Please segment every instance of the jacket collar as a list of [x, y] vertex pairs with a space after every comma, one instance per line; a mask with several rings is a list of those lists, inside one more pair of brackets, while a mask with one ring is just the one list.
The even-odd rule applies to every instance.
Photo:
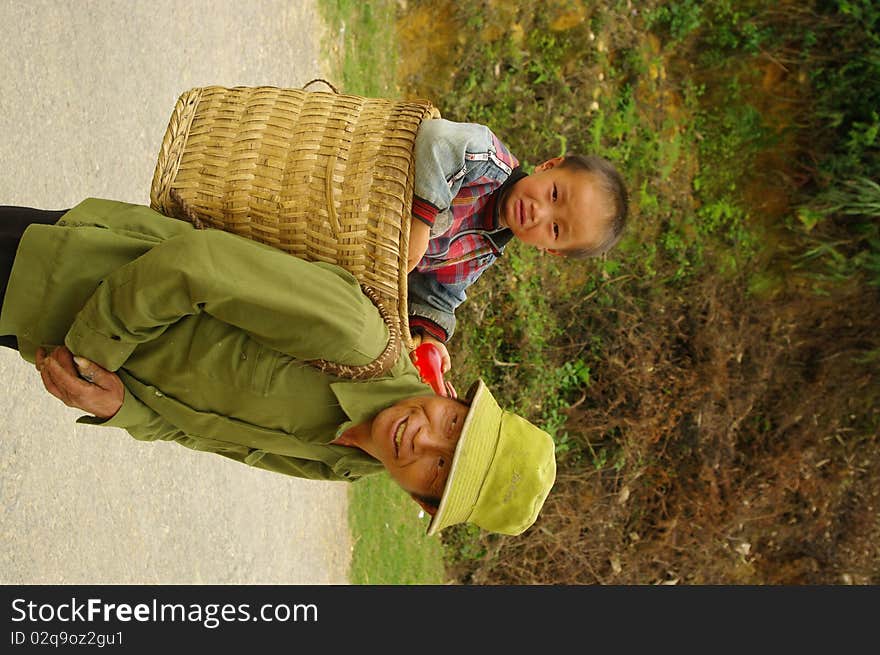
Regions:
[[412, 372], [401, 376], [378, 380], [354, 381], [343, 381], [331, 383], [331, 389], [349, 420], [340, 425], [333, 438], [337, 437], [344, 431], [353, 426], [371, 419], [381, 411], [406, 398], [433, 394], [432, 389], [418, 378], [418, 374], [413, 366]]
[[485, 209], [485, 218], [484, 227], [494, 230], [499, 228], [499, 214], [501, 205], [504, 198], [509, 191], [518, 181], [528, 176], [518, 165], [511, 173], [501, 186], [496, 189], [491, 195], [490, 200]]
[[501, 186], [492, 193], [483, 211], [482, 220], [484, 229], [491, 232], [490, 240], [497, 256], [501, 256], [503, 249], [513, 237], [513, 232], [508, 228], [499, 228], [499, 213], [503, 198], [514, 184], [527, 175], [518, 165]]

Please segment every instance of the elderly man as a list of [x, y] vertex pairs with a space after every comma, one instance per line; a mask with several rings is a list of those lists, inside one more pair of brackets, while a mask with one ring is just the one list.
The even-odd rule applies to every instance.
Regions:
[[379, 312], [352, 275], [337, 266], [305, 261], [278, 250], [222, 231], [194, 229], [191, 224], [162, 216], [146, 207], [90, 198], [66, 213], [47, 214], [20, 208], [0, 208], [0, 280], [7, 282], [0, 318], [0, 334], [28, 360], [36, 363], [48, 391], [65, 402], [93, 414], [79, 421], [124, 428], [136, 439], [175, 441], [193, 449], [211, 452], [260, 468], [305, 478], [350, 481], [384, 470], [433, 516], [428, 533], [469, 521], [491, 531], [517, 535], [533, 524], [555, 479], [554, 447], [550, 436], [517, 415], [501, 410], [482, 381], [475, 382], [464, 401], [437, 396], [423, 383], [406, 353], [401, 353], [383, 375], [356, 381], [339, 377], [314, 363], [321, 360], [357, 368], [377, 359], [388, 347], [389, 331]]

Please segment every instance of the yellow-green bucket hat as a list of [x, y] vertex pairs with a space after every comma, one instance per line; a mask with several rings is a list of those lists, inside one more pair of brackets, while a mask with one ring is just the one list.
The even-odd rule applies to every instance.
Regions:
[[534, 523], [555, 481], [556, 469], [554, 442], [549, 434], [517, 415], [501, 409], [482, 380], [477, 380], [468, 391], [467, 398], [470, 405], [454, 455], [449, 475], [439, 506], [428, 527], [429, 536], [455, 524], [468, 522], [492, 532], [514, 535], [522, 533]]

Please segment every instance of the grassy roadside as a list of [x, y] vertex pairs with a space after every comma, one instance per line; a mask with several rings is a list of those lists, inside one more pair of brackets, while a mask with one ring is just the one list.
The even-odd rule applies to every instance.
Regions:
[[392, 97], [396, 96], [395, 83], [396, 52], [394, 46], [395, 2], [387, 0], [364, 2], [356, 0], [318, 0], [319, 11], [327, 27], [327, 43], [323, 44], [322, 51], [336, 74], [333, 82], [338, 91], [371, 97]]
[[[420, 515], [418, 506], [386, 475], [360, 480], [351, 486], [349, 520], [353, 541], [352, 561], [349, 576], [351, 584], [442, 584], [445, 580], [442, 544], [438, 538], [425, 536], [428, 518]], [[355, 0], [319, 0], [319, 8], [328, 27], [329, 40], [322, 49], [331, 61], [333, 72], [330, 80], [340, 92], [373, 97], [395, 97], [395, 2], [362, 2]]]
[[[634, 212], [628, 235], [611, 255], [585, 264], [541, 256], [513, 242], [501, 263], [483, 276], [459, 314], [460, 329], [452, 341], [453, 381], [460, 389], [479, 374], [504, 404], [543, 426], [556, 438], [560, 476], [536, 527], [520, 537], [490, 536], [460, 525], [442, 536], [448, 576], [464, 584], [876, 584], [880, 558], [876, 479], [880, 476], [880, 346], [875, 329], [880, 317], [880, 146], [878, 42], [880, 11], [868, 0], [775, 3], [764, 0], [585, 3], [568, 0], [468, 3], [445, 0], [408, 0], [404, 3], [370, 3], [369, 17], [406, 5], [396, 16], [398, 62], [370, 63], [367, 49], [354, 55], [358, 67], [388, 76], [370, 92], [430, 98], [451, 120], [484, 122], [494, 128], [528, 168], [562, 152], [595, 152], [617, 162], [629, 184]], [[383, 526], [391, 502], [379, 500], [379, 509], [357, 526], [356, 557], [372, 541], [393, 560], [388, 582], [409, 566], [391, 548], [406, 538]], [[331, 3], [346, 20], [345, 53], [355, 52], [358, 4]], [[364, 26], [384, 49], [394, 40], [393, 19]], [[378, 582], [379, 564], [371, 554], [353, 582]], [[402, 516], [418, 522], [417, 510], [403, 498]], [[352, 513], [367, 505], [356, 496], [369, 485], [355, 485]], [[344, 90], [368, 93], [353, 73]]]

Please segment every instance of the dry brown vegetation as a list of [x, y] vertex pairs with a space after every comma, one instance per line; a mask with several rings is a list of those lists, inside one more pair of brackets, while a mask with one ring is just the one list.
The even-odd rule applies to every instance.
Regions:
[[460, 564], [459, 582], [499, 584], [660, 583], [704, 584], [877, 583], [880, 529], [880, 451], [875, 434], [866, 431], [866, 425], [877, 424], [876, 377], [848, 359], [874, 339], [877, 314], [866, 313], [856, 297], [818, 306], [795, 296], [766, 303], [744, 303], [735, 286], [706, 280], [689, 300], [637, 308], [621, 288], [616, 310], [605, 313], [612, 326], [591, 319], [593, 329], [607, 329], [616, 336], [605, 348], [610, 355], [598, 364], [589, 402], [570, 410], [567, 428], [594, 451], [618, 434], [613, 446], [622, 465], [597, 468], [590, 462], [561, 461], [558, 481], [535, 528], [516, 538], [481, 537], [488, 551], [486, 556]]
[[[847, 269], [832, 279], [803, 254], [818, 243], [833, 244], [847, 257], [864, 248], [844, 216], [830, 216], [812, 230], [793, 230], [794, 214], [823, 183], [817, 162], [831, 139], [811, 124], [812, 92], [803, 62], [758, 51], [702, 69], [693, 66], [700, 43], [680, 26], [700, 3], [681, 2], [666, 31], [649, 29], [643, 16], [659, 3], [646, 3], [640, 15], [625, 1], [603, 8], [581, 2], [522, 3], [486, 2], [468, 12], [448, 8], [441, 23], [430, 21], [433, 4], [409, 1], [401, 39], [401, 61], [421, 45], [405, 36], [420, 20], [439, 34], [446, 62], [431, 76], [431, 60], [402, 69], [401, 84], [410, 94], [432, 98], [450, 119], [476, 120], [465, 111], [504, 117], [508, 124], [490, 124], [515, 151], [541, 161], [534, 145], [549, 116], [563, 115], [553, 126], [578, 150], [591, 143], [576, 124], [587, 116], [578, 98], [599, 98], [608, 120], [625, 112], [617, 94], [627, 87], [636, 105], [622, 128], [602, 141], [609, 155], [620, 155], [634, 195], [629, 243], [607, 260], [589, 265], [530, 257], [515, 246], [475, 287], [459, 318], [464, 328], [453, 340], [454, 380], [461, 388], [476, 374], [488, 378], [501, 399], [538, 422], [551, 420], [556, 407], [563, 415], [558, 480], [536, 525], [520, 537], [502, 537], [461, 529], [446, 536], [451, 580], [466, 584], [880, 584], [880, 290], [863, 271]], [[732, 79], [760, 122], [753, 142], [724, 140], [732, 127], [722, 121]], [[541, 62], [542, 48], [589, 42], [605, 43], [606, 55], [577, 51]], [[706, 203], [735, 208], [723, 230], [707, 231]], [[569, 362], [587, 366], [590, 380], [578, 385], [553, 376]], [[493, 61], [479, 60], [473, 42], [496, 44]], [[794, 5], [785, 5], [801, 19], [819, 20]], [[708, 84], [697, 102], [689, 91], [693, 84]], [[715, 134], [693, 129], [699, 114]], [[486, 32], [500, 23], [511, 26], [503, 35]], [[766, 25], [791, 16], [769, 12]], [[738, 240], [740, 233], [756, 238], [748, 245]], [[711, 183], [727, 195], [712, 196]], [[717, 139], [714, 151], [701, 139]], [[529, 105], [529, 79], [536, 90]], [[730, 18], [731, 32], [743, 25]], [[783, 43], [777, 55], [795, 48]]]

